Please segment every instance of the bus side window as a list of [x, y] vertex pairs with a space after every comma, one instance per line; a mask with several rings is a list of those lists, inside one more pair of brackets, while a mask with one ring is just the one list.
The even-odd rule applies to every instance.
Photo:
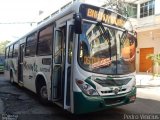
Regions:
[[18, 57], [18, 51], [19, 43], [18, 42], [14, 44], [13, 57]]
[[36, 49], [37, 37], [37, 33], [34, 33], [30, 35], [27, 37], [26, 44], [26, 45], [25, 48], [26, 46], [25, 51], [25, 56], [34, 56], [36, 53]]
[[11, 45], [9, 51], [9, 58], [12, 58], [13, 52], [13, 45]]
[[55, 43], [54, 50], [55, 48], [54, 55], [54, 60], [56, 64], [61, 64], [62, 62], [62, 45], [63, 33], [61, 31], [57, 30], [56, 29], [55, 36], [55, 41], [54, 45]]
[[47, 27], [39, 32], [39, 34], [38, 39], [39, 37], [38, 42], [38, 46], [37, 51], [38, 49], [37, 54], [40, 55], [50, 55], [52, 51], [52, 45], [51, 40], [52, 42], [53, 29], [53, 25], [51, 25]]
[[72, 56], [73, 52], [72, 54], [73, 46], [73, 26], [70, 26], [69, 31], [69, 37], [68, 41], [69, 39], [68, 44], [68, 63], [71, 64], [71, 60]]

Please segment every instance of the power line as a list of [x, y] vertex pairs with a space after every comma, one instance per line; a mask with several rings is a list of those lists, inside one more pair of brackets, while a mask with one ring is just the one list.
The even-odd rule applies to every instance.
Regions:
[[33, 24], [38, 22], [0, 22], [0, 24]]

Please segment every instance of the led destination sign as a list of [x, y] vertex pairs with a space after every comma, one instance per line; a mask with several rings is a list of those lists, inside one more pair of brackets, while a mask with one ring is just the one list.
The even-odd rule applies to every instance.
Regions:
[[81, 5], [80, 10], [83, 19], [88, 19], [90, 20], [102, 22], [107, 24], [112, 25], [119, 27], [124, 28], [124, 24], [126, 23], [126, 19], [118, 14], [115, 13], [111, 11], [104, 9], [88, 5]]

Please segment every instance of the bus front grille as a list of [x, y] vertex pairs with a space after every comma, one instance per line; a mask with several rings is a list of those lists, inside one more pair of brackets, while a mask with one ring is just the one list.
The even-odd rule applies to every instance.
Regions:
[[104, 99], [106, 105], [119, 103], [123, 101], [125, 98], [126, 97], [119, 97], [115, 98], [108, 98]]
[[[115, 92], [112, 90], [107, 90], [105, 91], [101, 91], [102, 94], [113, 93]], [[119, 92], [123, 92], [127, 90], [126, 88], [122, 88], [124, 89], [119, 89], [118, 93]]]

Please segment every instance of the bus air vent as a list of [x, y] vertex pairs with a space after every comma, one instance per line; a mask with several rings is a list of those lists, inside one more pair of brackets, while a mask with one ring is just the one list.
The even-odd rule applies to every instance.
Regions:
[[125, 97], [119, 97], [115, 98], [108, 98], [104, 99], [106, 105], [107, 103], [107, 105], [119, 103], [123, 101], [124, 99], [125, 101]]
[[104, 87], [116, 86], [120, 86], [125, 85], [133, 78], [125, 78], [121, 79], [117, 78], [119, 79], [116, 78], [112, 79], [114, 78], [110, 79], [102, 79], [96, 78], [94, 81]]

